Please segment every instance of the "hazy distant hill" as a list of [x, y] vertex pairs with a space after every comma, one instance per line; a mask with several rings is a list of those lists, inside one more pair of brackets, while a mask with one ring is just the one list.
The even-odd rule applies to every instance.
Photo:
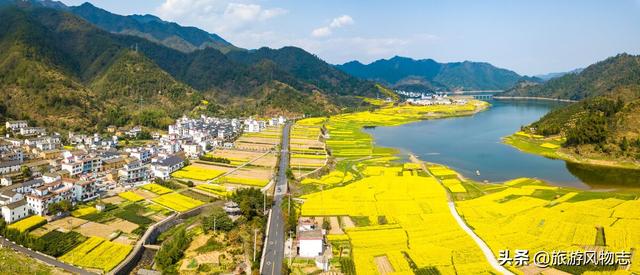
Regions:
[[[372, 82], [360, 80], [341, 72], [314, 56], [298, 48], [266, 49], [255, 51], [240, 51], [241, 55], [226, 55], [211, 47], [186, 53], [135, 36], [114, 34], [100, 29], [76, 15], [56, 9], [44, 8], [19, 8], [14, 6], [0, 9], [0, 99], [0, 117], [28, 119], [58, 127], [88, 128], [108, 123], [120, 125], [138, 123], [153, 127], [163, 127], [169, 119], [193, 110], [204, 111], [215, 114], [294, 113], [320, 114], [362, 104], [355, 96], [377, 95], [378, 90]], [[208, 106], [201, 106], [201, 98], [211, 102]]]
[[451, 63], [439, 63], [431, 59], [414, 60], [410, 58], [396, 56], [390, 59], [381, 59], [366, 65], [354, 60], [336, 67], [359, 78], [378, 81], [390, 86], [399, 87], [409, 87], [420, 90], [453, 90], [457, 89], [468, 90], [501, 90], [509, 88], [516, 84], [522, 77], [516, 73], [509, 70], [498, 68], [488, 63], [467, 61]]
[[575, 74], [580, 73], [583, 69], [584, 68], [580, 68], [565, 72], [560, 72], [550, 73], [538, 75], [534, 76], [544, 81], [547, 81], [551, 79], [556, 78], [563, 76], [567, 74]]
[[548, 97], [578, 99], [582, 101], [551, 112], [538, 121], [531, 125], [532, 131], [546, 135], [563, 134], [568, 138], [565, 146], [575, 148], [575, 152], [586, 156], [595, 157], [604, 156], [627, 159], [640, 160], [640, 56], [621, 54], [589, 66], [579, 73], [575, 74], [568, 74], [558, 78], [552, 79], [544, 84], [520, 87], [506, 93], [513, 95], [541, 96]]

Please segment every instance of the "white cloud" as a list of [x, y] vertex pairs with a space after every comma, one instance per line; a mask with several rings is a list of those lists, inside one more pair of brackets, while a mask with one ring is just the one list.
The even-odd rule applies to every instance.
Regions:
[[325, 37], [331, 35], [332, 32], [330, 28], [328, 27], [319, 27], [321, 28], [314, 29], [312, 32], [312, 36], [317, 37]]
[[206, 29], [209, 31], [219, 33], [223, 35], [227, 32], [238, 31], [249, 27], [253, 25], [285, 14], [289, 11], [281, 8], [265, 8], [258, 4], [230, 2], [229, 0], [166, 0], [156, 9], [156, 13], [163, 18], [184, 24], [195, 25]]
[[354, 22], [353, 18], [347, 15], [342, 15], [342, 16], [335, 18], [334, 18], [329, 26], [329, 27], [334, 28], [339, 28], [345, 26], [354, 24]]
[[347, 15], [343, 15], [333, 19], [328, 26], [325, 26], [314, 29], [310, 34], [314, 37], [326, 37], [332, 34], [332, 30], [344, 27], [344, 26], [353, 25], [355, 22], [351, 16]]
[[421, 52], [426, 57], [430, 57], [426, 51], [435, 45], [441, 42], [441, 38], [430, 34], [417, 34], [406, 37], [332, 37], [325, 39], [319, 39], [307, 38], [288, 40], [283, 43], [300, 47], [316, 55], [330, 63], [336, 64], [354, 60], [359, 60], [363, 62], [370, 62], [382, 58], [388, 58], [394, 55], [403, 55], [414, 56], [416, 52]]

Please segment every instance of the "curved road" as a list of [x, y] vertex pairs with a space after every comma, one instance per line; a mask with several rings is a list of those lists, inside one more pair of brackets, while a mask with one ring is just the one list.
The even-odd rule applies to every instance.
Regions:
[[35, 251], [31, 250], [19, 245], [13, 243], [4, 237], [0, 237], [0, 243], [3, 247], [7, 247], [16, 251], [24, 254], [32, 258], [36, 259], [49, 265], [57, 267], [69, 272], [73, 274], [92, 275], [97, 273], [92, 273], [86, 270], [61, 262], [54, 258]]
[[284, 127], [282, 136], [281, 153], [278, 174], [276, 180], [274, 195], [274, 201], [271, 209], [271, 213], [267, 228], [266, 245], [263, 254], [264, 260], [260, 274], [263, 275], [277, 275], [281, 274], [283, 260], [284, 258], [284, 243], [285, 239], [284, 224], [281, 208], [282, 200], [287, 191], [287, 181], [286, 172], [289, 166], [289, 145], [291, 122], [287, 122]]
[[[454, 218], [462, 230], [469, 236], [470, 236], [479, 247], [484, 255], [486, 259], [489, 263], [494, 269], [502, 274], [513, 274], [513, 273], [498, 263], [493, 253], [486, 243], [478, 236], [475, 233], [465, 222], [460, 216], [451, 197], [447, 191], [448, 206], [451, 214]], [[437, 180], [440, 185], [447, 190], [443, 183], [428, 170], [423, 162], [419, 160], [416, 156], [410, 154], [410, 159], [412, 162], [420, 164], [422, 169], [428, 174], [432, 177]]]

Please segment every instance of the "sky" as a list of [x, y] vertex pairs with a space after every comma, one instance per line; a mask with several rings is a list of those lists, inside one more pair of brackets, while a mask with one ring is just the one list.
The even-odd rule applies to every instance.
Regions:
[[[432, 58], [439, 62], [472, 61], [488, 62], [496, 66], [513, 70], [524, 75], [532, 75], [568, 71], [583, 67], [619, 53], [640, 54], [640, 0], [538, 0], [532, 1], [494, 0], [443, 0], [439, 1], [421, 0], [386, 1], [378, 0], [314, 0], [90, 0], [92, 4], [118, 14], [153, 14], [165, 20], [196, 27], [217, 34], [237, 46], [249, 49], [264, 47], [279, 48], [285, 46], [298, 46], [333, 64], [356, 60], [366, 63], [398, 55], [419, 59]], [[87, 0], [61, 0], [68, 5], [79, 5]]]

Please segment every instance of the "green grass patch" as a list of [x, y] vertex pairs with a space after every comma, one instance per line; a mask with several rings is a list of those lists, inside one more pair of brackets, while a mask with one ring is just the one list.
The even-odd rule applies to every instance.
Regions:
[[43, 240], [43, 249], [40, 251], [50, 256], [58, 257], [63, 255], [71, 250], [78, 245], [84, 242], [88, 238], [75, 231], [70, 231], [65, 233], [55, 230], [50, 232], [49, 232], [38, 239]]
[[357, 227], [361, 227], [368, 226], [370, 225], [370, 221], [368, 217], [366, 216], [352, 216], [351, 218], [352, 220], [356, 226]]

